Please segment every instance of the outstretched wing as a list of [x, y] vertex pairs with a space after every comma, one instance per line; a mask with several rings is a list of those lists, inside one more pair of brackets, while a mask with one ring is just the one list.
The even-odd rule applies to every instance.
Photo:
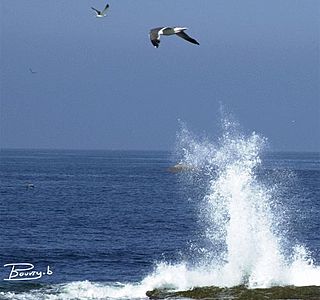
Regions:
[[90, 8], [93, 9], [97, 14], [101, 14], [101, 12], [95, 8], [93, 7]]
[[196, 40], [192, 38], [183, 31], [176, 33], [178, 36], [194, 44], [200, 45]]
[[102, 12], [103, 14], [108, 10], [109, 6], [109, 4], [106, 4], [106, 5], [103, 11]]
[[153, 28], [155, 29], [151, 29], [149, 34], [151, 42], [152, 43], [154, 47], [158, 48], [160, 43], [160, 36], [159, 31], [162, 29], [160, 28]]

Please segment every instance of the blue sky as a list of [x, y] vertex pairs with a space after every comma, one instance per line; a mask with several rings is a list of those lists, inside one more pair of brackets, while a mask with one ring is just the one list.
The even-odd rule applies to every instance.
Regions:
[[[110, 8], [108, 17], [97, 19], [90, 7], [104, 8], [105, 1], [60, 0], [1, 0], [1, 147], [11, 148], [114, 149], [172, 149], [179, 126], [178, 118], [182, 120], [196, 133], [215, 136], [219, 133], [220, 118], [220, 104], [237, 119], [246, 132], [255, 131], [268, 138], [272, 150], [320, 151], [320, 62], [319, 58], [320, 30], [320, 2], [310, 0], [303, 1], [287, 0], [276, 1], [202, 0], [198, 1], [180, 0], [128, 0], [108, 1]], [[153, 48], [148, 37], [149, 29], [160, 26], [185, 26], [189, 28], [187, 33], [199, 41], [201, 46], [191, 44], [177, 37], [162, 37], [159, 49]], [[29, 67], [38, 73], [31, 75]]]

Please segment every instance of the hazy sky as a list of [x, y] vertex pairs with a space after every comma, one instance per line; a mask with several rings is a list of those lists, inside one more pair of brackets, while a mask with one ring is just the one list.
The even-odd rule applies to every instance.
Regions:
[[[266, 1], [252, 0], [192, 0], [109, 0], [110, 10], [107, 17], [98, 20], [90, 7], [103, 8], [106, 2], [99, 0], [0, 0], [1, 42], [1, 147], [10, 148], [124, 149], [173, 149], [179, 119], [183, 120], [191, 130], [199, 134], [204, 132], [214, 136], [219, 131], [220, 115], [220, 103], [237, 119], [246, 132], [256, 131], [269, 139], [272, 150], [320, 151], [320, 46], [320, 2], [316, 0], [270, 0]], [[157, 26], [185, 26], [189, 28], [187, 33], [199, 41], [201, 46], [194, 45], [176, 37], [162, 37], [160, 47], [156, 50], [150, 42], [148, 35], [149, 29]], [[28, 68], [38, 72], [33, 75]]]

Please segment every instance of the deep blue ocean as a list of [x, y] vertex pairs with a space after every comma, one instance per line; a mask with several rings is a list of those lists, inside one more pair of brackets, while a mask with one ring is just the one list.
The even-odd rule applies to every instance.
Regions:
[[[203, 144], [196, 148], [182, 148], [181, 154], [153, 151], [11, 150], [1, 150], [0, 171], [0, 231], [1, 235], [0, 252], [0, 299], [84, 299], [143, 298], [146, 290], [161, 287], [180, 289], [204, 285], [231, 286], [244, 283], [253, 286], [266, 286], [279, 284], [298, 285], [319, 285], [320, 247], [320, 153], [278, 153], [247, 149], [241, 148], [241, 158], [234, 154], [230, 157], [232, 142], [224, 141], [218, 150], [214, 148], [214, 155]], [[34, 265], [34, 270], [43, 272], [41, 278], [30, 280], [8, 280], [12, 266], [3, 265], [27, 263]], [[176, 171], [170, 168], [179, 162], [192, 167]], [[247, 147], [255, 143], [250, 136], [247, 140], [241, 139]], [[262, 253], [268, 253], [266, 261], [260, 260]], [[275, 269], [263, 271], [270, 263]], [[241, 257], [247, 258], [236, 259], [238, 250]], [[224, 272], [226, 266], [234, 271]], [[226, 154], [222, 160], [218, 153]], [[229, 275], [238, 272], [240, 276]], [[249, 165], [253, 161], [259, 165]], [[216, 158], [210, 161], [211, 154]]]

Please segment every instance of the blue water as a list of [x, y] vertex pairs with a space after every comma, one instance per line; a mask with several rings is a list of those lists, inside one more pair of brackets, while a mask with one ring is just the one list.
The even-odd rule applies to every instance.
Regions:
[[[164, 261], [174, 263], [184, 260], [192, 261], [193, 252], [191, 245], [199, 240], [203, 229], [199, 215], [199, 203], [208, 190], [185, 179], [185, 174], [168, 172], [168, 168], [176, 163], [174, 154], [167, 152], [143, 151], [72, 151], [44, 150], [1, 150], [0, 171], [0, 231], [1, 235], [0, 252], [0, 286], [5, 286], [6, 292], [17, 290], [16, 283], [6, 282], [2, 279], [9, 277], [9, 268], [4, 264], [26, 262], [34, 264], [37, 269], [45, 269], [48, 265], [54, 273], [32, 282], [47, 286], [82, 281], [112, 283], [136, 283], [152, 273], [157, 263]], [[282, 225], [288, 245], [298, 243], [306, 247], [315, 265], [320, 265], [320, 157], [319, 153], [265, 153], [261, 156], [262, 164], [257, 175], [265, 184], [281, 186], [279, 197], [286, 220]]]
[[[192, 236], [195, 219], [191, 206], [186, 203], [179, 191], [177, 177], [165, 170], [171, 165], [169, 154], [164, 152], [119, 152], [97, 151], [45, 151], [3, 150], [1, 156], [1, 264], [27, 261], [51, 266], [54, 271], [53, 281], [60, 282], [85, 279], [97, 281], [136, 281], [149, 271], [155, 261], [163, 257], [174, 258]], [[34, 189], [26, 188], [28, 183], [34, 184]]]

